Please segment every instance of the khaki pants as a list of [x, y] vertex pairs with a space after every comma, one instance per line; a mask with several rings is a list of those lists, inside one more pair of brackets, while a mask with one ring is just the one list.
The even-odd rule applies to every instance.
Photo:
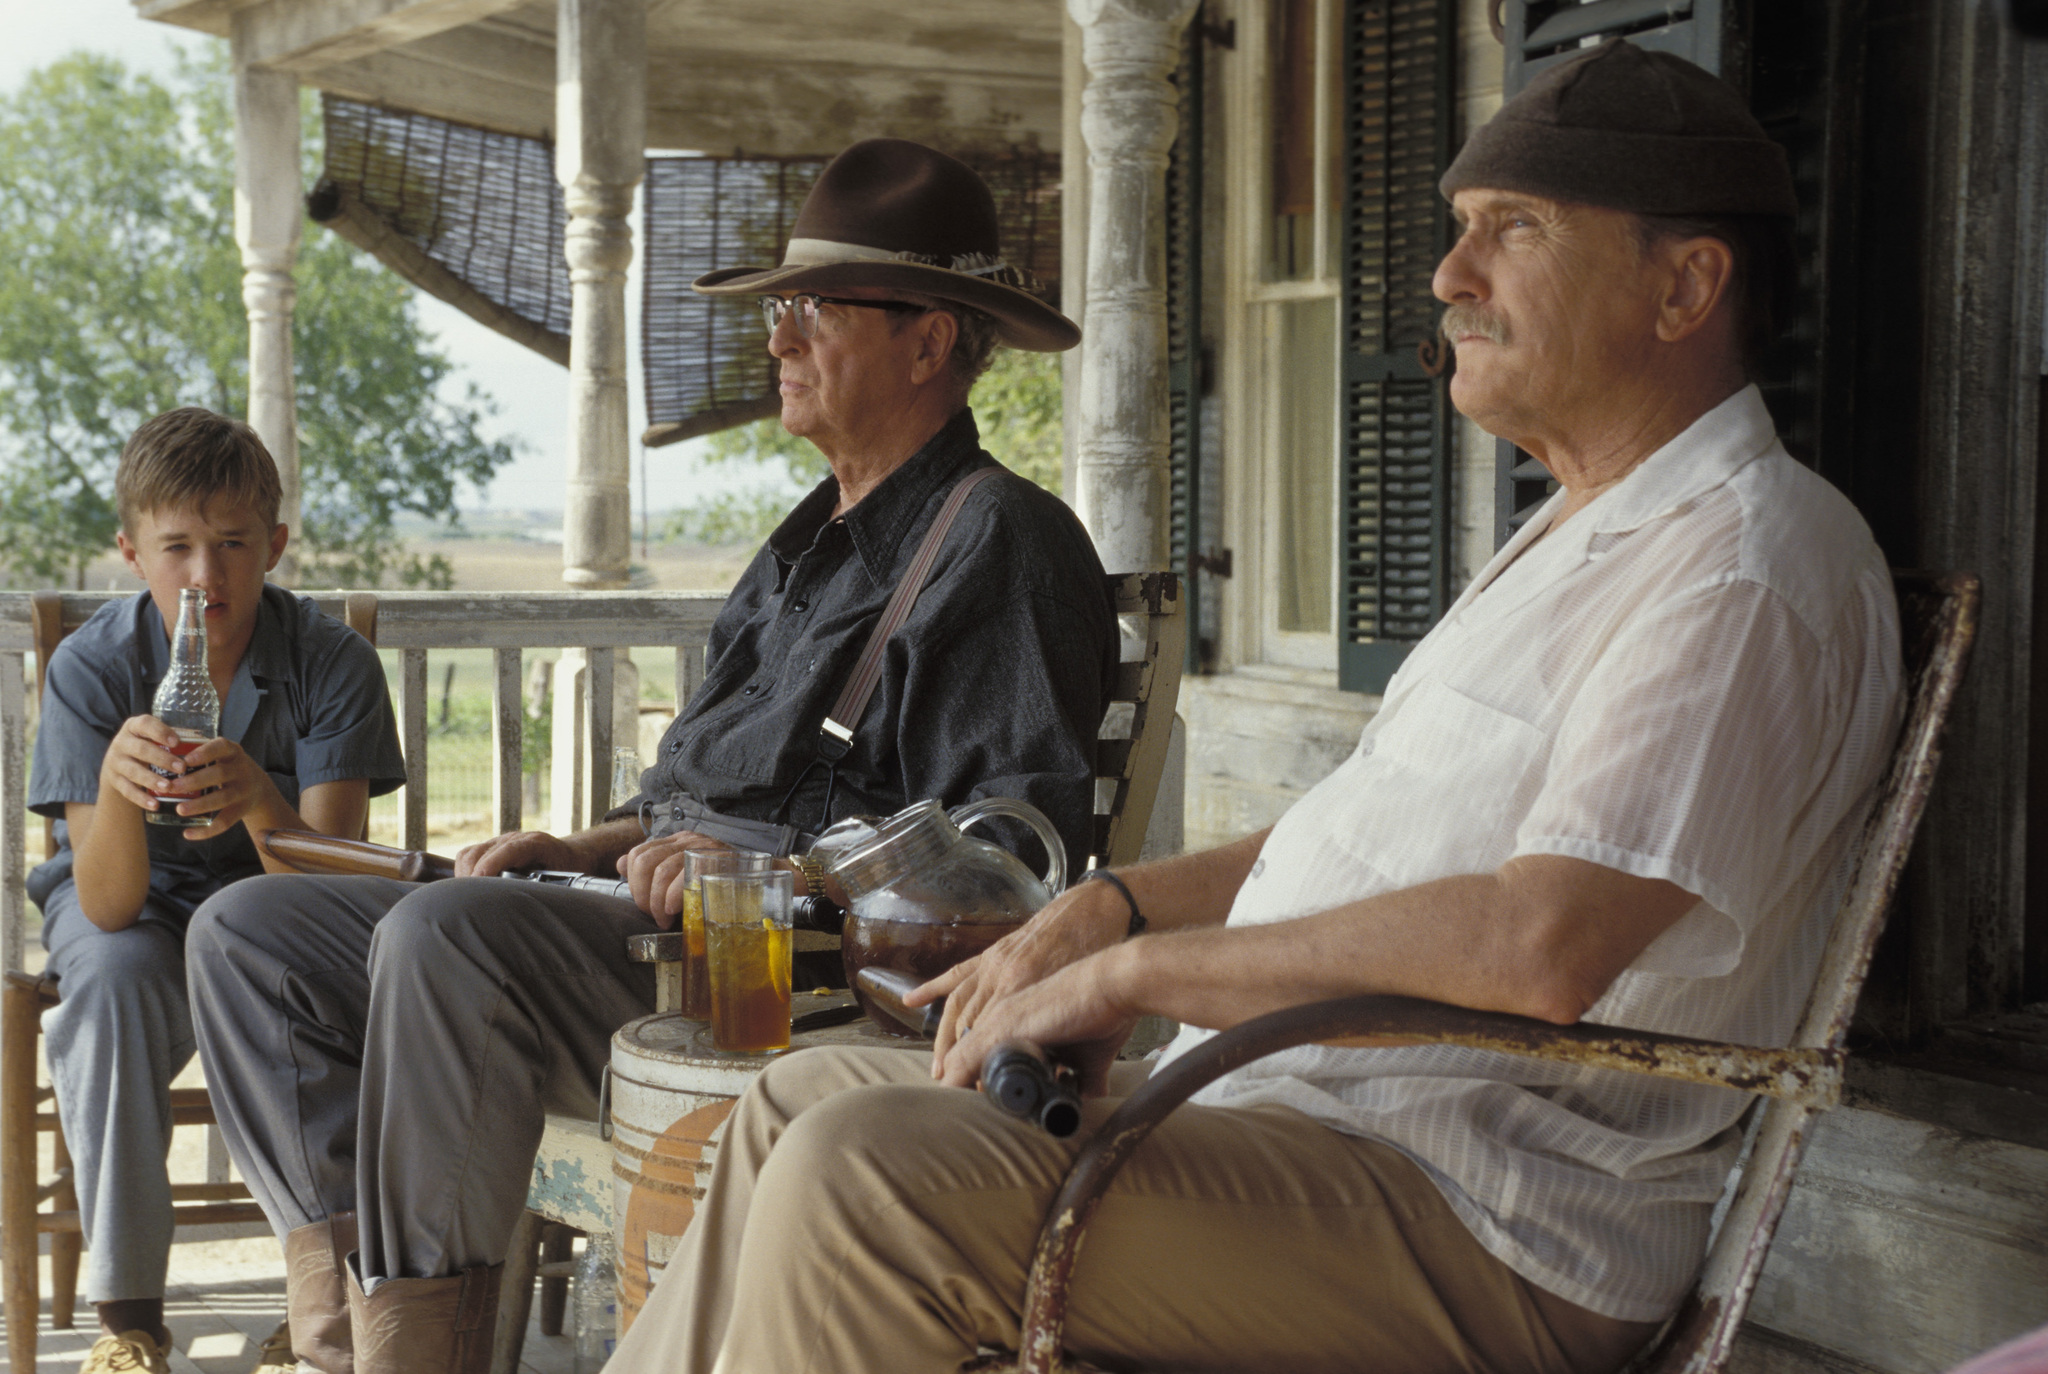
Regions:
[[[707, 1194], [672, 1262], [606, 1374], [938, 1374], [953, 1371], [981, 1346], [1015, 1349], [1029, 1258], [1052, 1195], [1081, 1140], [1110, 1113], [1114, 1099], [1089, 1104], [1080, 1136], [1062, 1143], [1000, 1114], [977, 1094], [933, 1084], [924, 1052], [812, 1048], [771, 1065], [730, 1117]], [[1418, 1168], [1393, 1148], [1328, 1130], [1288, 1108], [1227, 1109], [1182, 1106], [1140, 1149], [1119, 1175], [1085, 1237], [1069, 1303], [1068, 1349], [1111, 1368], [1420, 1374], [1457, 1370], [1599, 1374], [1618, 1367], [1656, 1328], [1597, 1316], [1530, 1285], [1480, 1248]], [[1144, 1065], [1125, 1066], [1113, 1090], [1128, 1094], [1142, 1078]]]

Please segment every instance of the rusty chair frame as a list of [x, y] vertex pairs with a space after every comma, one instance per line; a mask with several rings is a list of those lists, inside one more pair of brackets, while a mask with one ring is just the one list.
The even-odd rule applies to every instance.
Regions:
[[1944, 723], [1960, 684], [1976, 625], [1981, 583], [1973, 574], [1893, 573], [1900, 603], [1908, 690], [1906, 715], [1791, 1049], [1757, 1048], [1587, 1025], [1563, 1026], [1401, 997], [1359, 996], [1306, 1005], [1259, 1017], [1216, 1036], [1161, 1070], [1116, 1110], [1079, 1153], [1050, 1209], [1034, 1255], [1025, 1298], [1020, 1352], [978, 1363], [980, 1370], [1047, 1374], [1078, 1369], [1062, 1351], [1069, 1285], [1086, 1226], [1121, 1166], [1172, 1109], [1220, 1076], [1270, 1053], [1308, 1043], [1348, 1046], [1455, 1044], [1729, 1087], [1760, 1096], [1748, 1116], [1748, 1145], [1697, 1283], [1656, 1339], [1629, 1364], [1631, 1374], [1714, 1374], [1725, 1367], [1792, 1185], [1814, 1116], [1839, 1104], [1850, 1020], [1934, 779]]

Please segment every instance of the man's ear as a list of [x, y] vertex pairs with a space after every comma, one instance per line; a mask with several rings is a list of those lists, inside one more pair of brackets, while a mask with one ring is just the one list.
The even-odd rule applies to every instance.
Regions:
[[1700, 237], [1661, 244], [1663, 260], [1668, 270], [1665, 290], [1658, 309], [1657, 335], [1661, 342], [1676, 343], [1695, 334], [1707, 323], [1728, 293], [1734, 271], [1733, 252], [1725, 242], [1715, 237]]
[[273, 529], [270, 539], [269, 556], [266, 565], [266, 572], [275, 569], [289, 541], [289, 527], [283, 523], [278, 523]]
[[911, 361], [911, 381], [920, 386], [933, 380], [946, 368], [959, 334], [958, 321], [950, 312], [935, 310], [923, 317], [915, 326], [919, 332], [919, 347]]

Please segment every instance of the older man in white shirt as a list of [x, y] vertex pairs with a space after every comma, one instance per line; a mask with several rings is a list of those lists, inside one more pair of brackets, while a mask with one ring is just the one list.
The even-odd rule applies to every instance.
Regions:
[[[1616, 41], [1547, 72], [1472, 140], [1443, 183], [1463, 228], [1435, 278], [1459, 361], [1451, 396], [1462, 412], [1541, 459], [1563, 488], [1491, 562], [1398, 672], [1353, 756], [1265, 833], [1079, 886], [989, 953], [923, 989], [949, 997], [931, 1077], [968, 1087], [987, 1049], [1011, 1037], [1064, 1047], [1105, 1114], [1132, 1071], [1111, 1061], [1142, 1013], [1185, 1024], [1168, 1057], [1222, 1028], [1289, 1005], [1354, 993], [1398, 993], [1488, 1010], [1762, 1044], [1781, 1043], [1793, 1027], [1898, 719], [1896, 610], [1884, 561], [1849, 502], [1785, 454], [1744, 360], [1768, 326], [1793, 201], [1787, 165], [1731, 89], [1692, 65]], [[1219, 1079], [1139, 1148], [1092, 1224], [1070, 1304], [1069, 1344], [1088, 1360], [1174, 1369], [1606, 1371], [1618, 1367], [1678, 1303], [1702, 1257], [1712, 1206], [1734, 1157], [1744, 1094], [1453, 1047], [1359, 1050], [1302, 1047]], [[1032, 1241], [1072, 1148], [1001, 1119], [975, 1096], [935, 1087], [908, 1055], [808, 1052], [770, 1068], [731, 1119], [704, 1208], [615, 1367], [744, 1373], [954, 1370], [981, 1345], [1013, 1344]]]

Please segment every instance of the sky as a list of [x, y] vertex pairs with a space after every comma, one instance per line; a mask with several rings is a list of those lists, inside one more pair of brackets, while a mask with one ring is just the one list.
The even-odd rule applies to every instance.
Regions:
[[[500, 470], [487, 495], [468, 491], [460, 502], [466, 509], [561, 509], [568, 422], [566, 370], [422, 292], [417, 294], [420, 320], [458, 367], [449, 380], [449, 396], [459, 398], [472, 379], [497, 401], [501, 410], [485, 433], [515, 439], [522, 455]], [[128, 0], [0, 0], [0, 92], [12, 94], [28, 73], [78, 49], [113, 55], [134, 69], [169, 78], [178, 45], [218, 42], [194, 32], [138, 18]], [[629, 334], [637, 345], [629, 351], [630, 424], [633, 436], [633, 504], [636, 521], [642, 505], [642, 464], [646, 462], [647, 508], [657, 513], [690, 504], [705, 491], [760, 485], [760, 475], [715, 468], [706, 473], [693, 458], [701, 446], [692, 442], [643, 452], [636, 439], [645, 422], [638, 358], [640, 283], [636, 262], [627, 287]], [[306, 234], [327, 232], [308, 222]]]

